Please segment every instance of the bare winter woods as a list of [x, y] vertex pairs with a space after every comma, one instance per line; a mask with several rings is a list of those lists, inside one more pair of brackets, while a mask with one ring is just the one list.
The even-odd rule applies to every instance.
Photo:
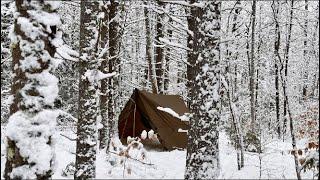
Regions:
[[[147, 162], [149, 152], [159, 159], [166, 159], [162, 151], [170, 153], [182, 152], [187, 154], [182, 159], [184, 165], [172, 161], [173, 166], [183, 166], [180, 178], [199, 179], [232, 178], [225, 173], [226, 166], [225, 152], [234, 152], [234, 172], [257, 172], [241, 178], [319, 178], [319, 2], [306, 0], [266, 1], [211, 1], [189, 0], [182, 1], [164, 0], [125, 1], [121, 0], [87, 1], [57, 1], [17, 0], [1, 2], [1, 166], [1, 179], [32, 179], [69, 178], [80, 179], [129, 177], [134, 178], [173, 178], [162, 172], [149, 173], [136, 167], [159, 165], [156, 161]], [[169, 152], [167, 148], [159, 150], [143, 148], [145, 136], [152, 137], [165, 147], [167, 143], [161, 130], [165, 126], [152, 124], [153, 120], [148, 113], [160, 107], [176, 118], [186, 123], [189, 129], [173, 132], [187, 134], [187, 147]], [[148, 101], [159, 107], [140, 107], [138, 100], [134, 99], [135, 88], [156, 97], [170, 97], [166, 95], [179, 95], [188, 109], [188, 113], [179, 114], [163, 106], [157, 98]], [[125, 145], [120, 142], [123, 132], [119, 132], [119, 116], [126, 111], [130, 101], [134, 103], [133, 122], [133, 137], [128, 137]], [[291, 161], [279, 163], [291, 167], [290, 172], [283, 170], [283, 174], [271, 173], [263, 170], [273, 168], [274, 164], [265, 162], [272, 159], [273, 153], [279, 153], [274, 156], [277, 162], [281, 161], [280, 157], [286, 157]], [[140, 118], [144, 127], [150, 127], [148, 134], [135, 134], [136, 118]], [[68, 163], [59, 155], [61, 146], [68, 147]], [[257, 169], [250, 169], [251, 157], [256, 157]], [[63, 164], [62, 172], [57, 170], [58, 163]], [[62, 144], [66, 140], [70, 143]]]

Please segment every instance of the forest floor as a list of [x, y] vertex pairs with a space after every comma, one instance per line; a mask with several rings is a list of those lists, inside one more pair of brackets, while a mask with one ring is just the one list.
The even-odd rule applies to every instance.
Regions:
[[[237, 170], [236, 153], [235, 149], [230, 144], [227, 135], [221, 131], [219, 140], [220, 152], [221, 173], [219, 178], [224, 179], [259, 179], [259, 177], [263, 179], [295, 179], [296, 177], [293, 157], [288, 153], [291, 148], [291, 144], [288, 142], [283, 142], [279, 140], [273, 140], [264, 145], [264, 153], [261, 154], [245, 152], [245, 166], [241, 170]], [[146, 165], [136, 161], [128, 159], [126, 161], [126, 169], [124, 170], [123, 164], [121, 165], [111, 166], [104, 151], [100, 151], [97, 156], [96, 167], [96, 177], [100, 179], [104, 179], [108, 178], [112, 179], [119, 178], [136, 178], [141, 179], [145, 178], [152, 179], [154, 178], [159, 179], [182, 179], [184, 176], [186, 156], [186, 151], [175, 150], [168, 152], [163, 152], [148, 150], [146, 154], [147, 161], [155, 165]], [[75, 141], [72, 141], [58, 134], [58, 137], [56, 143], [56, 168], [52, 179], [69, 179], [73, 178], [72, 175], [64, 176], [62, 174], [63, 169], [71, 162], [75, 162]], [[5, 150], [4, 137], [5, 129], [1, 126], [1, 180], [3, 174], [5, 162]], [[71, 138], [75, 138], [75, 134], [71, 130], [58, 132]], [[313, 175], [313, 171], [308, 171], [302, 175], [303, 179], [312, 179]], [[304, 141], [299, 141], [298, 146], [302, 147], [304, 145]], [[260, 165], [259, 156], [261, 160], [261, 171], [260, 169]], [[131, 168], [130, 174], [126, 171]]]

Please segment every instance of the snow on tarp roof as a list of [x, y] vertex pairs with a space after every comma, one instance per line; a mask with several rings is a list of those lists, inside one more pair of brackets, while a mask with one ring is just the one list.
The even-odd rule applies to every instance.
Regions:
[[184, 115], [181, 116], [170, 108], [166, 108], [158, 106], [157, 109], [168, 113], [172, 115], [172, 116], [177, 118], [183, 121], [189, 121], [189, 120], [188, 116], [184, 114]]

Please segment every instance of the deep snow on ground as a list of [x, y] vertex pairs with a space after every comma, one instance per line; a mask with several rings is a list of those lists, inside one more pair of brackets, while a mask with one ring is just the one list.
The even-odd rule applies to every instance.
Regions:
[[[141, 179], [145, 178], [150, 179], [182, 179], [184, 176], [186, 153], [186, 151], [175, 150], [170, 152], [161, 152], [153, 150], [147, 150], [147, 162], [154, 164], [153, 166], [143, 164], [129, 159], [126, 160], [126, 168], [124, 172], [124, 165], [111, 166], [104, 151], [100, 151], [97, 156], [96, 167], [96, 178], [103, 179], [112, 179], [135, 178]], [[295, 179], [296, 177], [293, 157], [288, 152], [291, 148], [291, 143], [274, 140], [265, 145], [265, 152], [260, 155], [261, 159], [261, 178], [278, 179]], [[259, 179], [260, 175], [260, 167], [259, 154], [253, 153], [245, 152], [245, 165], [243, 169], [239, 171], [237, 170], [236, 153], [235, 149], [230, 145], [227, 137], [224, 132], [221, 132], [219, 141], [220, 153], [221, 172], [219, 178], [224, 179]], [[71, 176], [62, 176], [62, 171], [68, 163], [75, 161], [75, 141], [72, 141], [60, 135], [63, 134], [71, 138], [76, 138], [75, 134], [70, 130], [58, 131], [56, 138], [56, 165], [53, 179], [59, 179], [74, 178]], [[1, 126], [1, 178], [3, 174], [5, 159], [4, 128]], [[305, 179], [312, 179], [313, 173], [310, 171], [301, 176]], [[304, 143], [303, 141], [299, 141], [298, 146], [302, 147]], [[129, 168], [133, 171], [129, 174], [125, 171]]]

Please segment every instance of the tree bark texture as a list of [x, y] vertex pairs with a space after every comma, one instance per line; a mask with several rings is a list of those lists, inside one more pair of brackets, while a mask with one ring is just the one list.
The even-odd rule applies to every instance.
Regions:
[[256, 10], [256, 0], [253, 0], [252, 9], [251, 21], [252, 25], [251, 30], [251, 45], [250, 58], [251, 62], [250, 63], [249, 73], [250, 79], [250, 101], [251, 109], [250, 107], [251, 113], [251, 128], [252, 132], [255, 132], [255, 125], [256, 115], [255, 96], [255, 59], [254, 55], [255, 33], [255, 28]]
[[146, 57], [148, 64], [148, 73], [152, 87], [152, 92], [156, 94], [158, 94], [158, 90], [156, 74], [153, 64], [152, 58], [153, 54], [152, 43], [151, 30], [149, 16], [150, 13], [147, 4], [148, 6], [148, 2], [145, 1], [144, 4], [147, 6], [145, 7], [144, 8], [145, 21], [146, 33]]
[[97, 130], [98, 102], [98, 97], [97, 93], [98, 86], [97, 82], [89, 80], [93, 73], [98, 71], [98, 65], [96, 62], [97, 52], [94, 45], [98, 42], [98, 25], [96, 20], [99, 10], [99, 5], [97, 1], [89, 1], [81, 0], [80, 31], [80, 48], [79, 71], [80, 76], [79, 87], [79, 99], [77, 131], [76, 154], [76, 171], [74, 175], [74, 179], [86, 179], [95, 178], [95, 164], [97, 148]]
[[[190, 109], [192, 116], [190, 119], [190, 128], [188, 132], [188, 138], [187, 155], [185, 179], [213, 179], [218, 177], [220, 169], [219, 158], [219, 149], [218, 145], [219, 133], [218, 129], [220, 117], [220, 97], [219, 93], [220, 89], [220, 72], [219, 68], [220, 54], [219, 42], [220, 38], [220, 24], [221, 18], [220, 13], [221, 3], [216, 1], [204, 2], [205, 6], [203, 8], [192, 6], [190, 15], [188, 18], [188, 24], [190, 29], [193, 33], [188, 34], [190, 35], [188, 45], [192, 50], [188, 56], [188, 60], [193, 68], [188, 70], [189, 88], [189, 93], [191, 98]], [[197, 1], [190, 1], [191, 5]]]
[[[13, 102], [10, 107], [10, 117], [8, 121], [6, 132], [7, 138], [7, 153], [4, 174], [4, 179], [50, 179], [53, 173], [54, 153], [52, 138], [54, 133], [57, 114], [53, 110], [55, 100], [58, 95], [58, 79], [52, 74], [53, 70], [57, 67], [58, 63], [53, 57], [56, 51], [57, 44], [52, 43], [54, 39], [59, 38], [58, 33], [61, 33], [58, 28], [60, 24], [60, 18], [50, 24], [35, 17], [44, 15], [58, 17], [57, 10], [48, 3], [41, 1], [36, 1], [16, 0], [15, 4], [17, 15], [14, 20], [14, 34], [11, 40], [12, 54], [12, 70], [14, 74], [10, 92], [13, 96]], [[37, 157], [42, 156], [41, 162]]]

